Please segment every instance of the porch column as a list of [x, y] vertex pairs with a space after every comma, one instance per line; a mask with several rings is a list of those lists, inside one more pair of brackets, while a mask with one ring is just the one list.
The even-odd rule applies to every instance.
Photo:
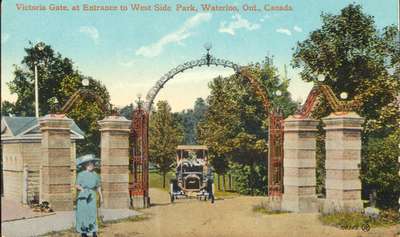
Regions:
[[126, 208], [130, 208], [129, 190], [128, 192], [129, 184], [129, 139], [130, 125], [131, 121], [121, 116], [109, 116], [99, 122], [101, 134], [101, 178], [104, 201], [104, 208], [117, 209]]
[[316, 191], [316, 160], [315, 156], [316, 152], [316, 138], [318, 121], [307, 118], [296, 118], [291, 116], [284, 120], [284, 192], [282, 202], [282, 208], [285, 210], [295, 212], [317, 212], [318, 210]]
[[70, 129], [72, 122], [72, 120], [63, 115], [47, 115], [39, 119], [40, 127], [42, 134], [42, 151], [40, 187], [40, 201], [48, 201], [53, 209], [56, 211], [72, 211], [73, 207], [73, 203], [71, 189], [71, 174], [70, 170], [71, 145]]
[[363, 208], [363, 204], [361, 198], [361, 182], [360, 178], [361, 146], [361, 133], [362, 129], [361, 125], [365, 119], [353, 112], [342, 114], [332, 114], [322, 119], [325, 124], [326, 138], [326, 159], [325, 163], [326, 173], [326, 199], [324, 205], [324, 212], [329, 212], [342, 209], [351, 210], [359, 210]]

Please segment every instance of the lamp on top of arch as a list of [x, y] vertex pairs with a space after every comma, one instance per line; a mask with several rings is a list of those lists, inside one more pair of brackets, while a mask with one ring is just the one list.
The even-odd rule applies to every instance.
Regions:
[[343, 92], [340, 94], [340, 98], [344, 100], [348, 98], [348, 93], [347, 92]]
[[207, 51], [210, 51], [212, 47], [212, 44], [210, 42], [207, 42], [203, 45], [204, 47]]
[[318, 74], [317, 76], [317, 80], [320, 82], [324, 82], [325, 80], [325, 75], [323, 74]]
[[82, 81], [82, 85], [85, 87], [89, 86], [89, 82], [90, 83], [88, 79], [86, 78], [85, 77]]

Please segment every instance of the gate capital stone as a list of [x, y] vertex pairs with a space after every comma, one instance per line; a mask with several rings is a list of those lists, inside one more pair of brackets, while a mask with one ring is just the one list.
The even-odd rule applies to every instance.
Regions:
[[339, 130], [343, 129], [348, 130], [354, 129], [352, 130], [362, 130], [361, 126], [365, 120], [364, 118], [360, 117], [357, 113], [353, 112], [348, 112], [346, 113], [332, 113], [328, 116], [322, 119], [325, 125], [326, 125], [325, 130]]
[[284, 120], [285, 130], [286, 131], [292, 131], [290, 130], [298, 131], [304, 129], [304, 130], [317, 131], [316, 125], [317, 126], [319, 122], [320, 121], [310, 118], [297, 118], [293, 116], [290, 116]]
[[98, 122], [99, 126], [100, 124], [100, 131], [103, 132], [108, 131], [125, 132], [129, 132], [130, 130], [130, 128], [131, 120], [126, 119], [124, 116], [108, 116]]
[[72, 119], [69, 118], [64, 115], [48, 114], [50, 115], [46, 115], [43, 117], [39, 118], [39, 122], [40, 128], [41, 131], [48, 130], [68, 130], [69, 132], [72, 123]]

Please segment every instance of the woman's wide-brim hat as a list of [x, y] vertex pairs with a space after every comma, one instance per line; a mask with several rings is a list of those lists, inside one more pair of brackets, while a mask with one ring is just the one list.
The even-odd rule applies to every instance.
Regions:
[[96, 158], [94, 154], [88, 154], [83, 156], [82, 156], [78, 158], [77, 157], [77, 161], [76, 163], [77, 167], [80, 167], [85, 164], [89, 162], [93, 162], [95, 166], [99, 165], [100, 161], [100, 159]]

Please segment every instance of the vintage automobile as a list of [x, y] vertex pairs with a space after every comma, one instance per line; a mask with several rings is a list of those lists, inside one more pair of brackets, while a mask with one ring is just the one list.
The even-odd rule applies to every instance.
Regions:
[[177, 147], [176, 170], [176, 177], [170, 180], [170, 194], [171, 202], [174, 202], [176, 199], [192, 197], [196, 197], [197, 199], [206, 201], [209, 200], [214, 204], [214, 188], [212, 171], [208, 164], [208, 147], [201, 145], [180, 145]]

